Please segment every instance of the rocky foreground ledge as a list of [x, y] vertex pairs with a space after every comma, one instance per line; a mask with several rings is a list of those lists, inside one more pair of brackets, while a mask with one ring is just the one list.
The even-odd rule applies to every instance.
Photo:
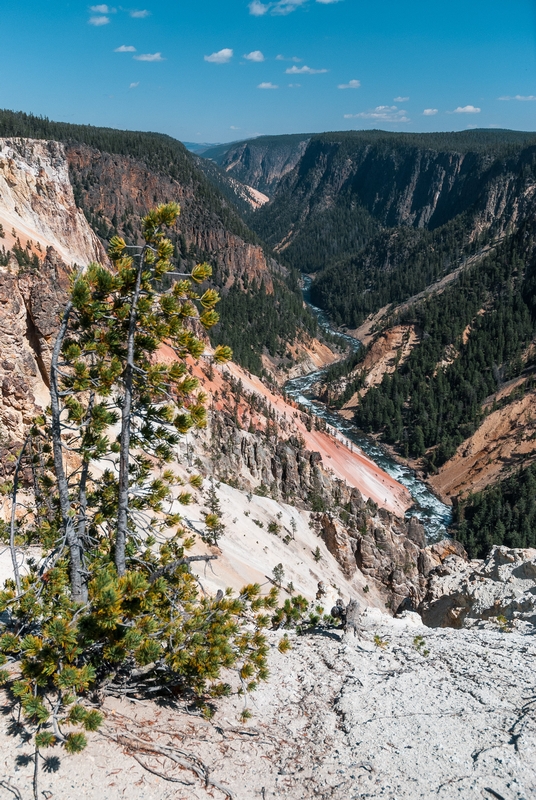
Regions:
[[[362, 637], [346, 636], [336, 630], [301, 636], [290, 635], [293, 650], [283, 655], [276, 647], [282, 632], [269, 633], [271, 678], [248, 700], [252, 718], [245, 725], [237, 721], [244, 702], [237, 696], [222, 700], [212, 721], [190, 715], [178, 704], [106, 700], [106, 723], [101, 733], [92, 734], [88, 749], [78, 756], [62, 757], [58, 770], [41, 775], [41, 796], [58, 800], [85, 799], [204, 800], [228, 796], [240, 800], [283, 798], [416, 800], [420, 798], [525, 800], [536, 796], [535, 635], [494, 625], [481, 629], [428, 629], [415, 613], [405, 612], [398, 620], [372, 609], [364, 612]], [[11, 718], [5, 714], [0, 721], [0, 798], [32, 797], [30, 747], [9, 733]]]

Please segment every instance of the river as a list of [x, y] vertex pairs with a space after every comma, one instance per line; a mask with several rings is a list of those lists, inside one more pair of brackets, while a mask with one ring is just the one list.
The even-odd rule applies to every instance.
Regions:
[[[447, 536], [447, 527], [451, 521], [451, 509], [439, 500], [408, 466], [398, 463], [373, 439], [360, 432], [353, 424], [336, 413], [329, 410], [325, 404], [314, 398], [311, 387], [322, 378], [328, 368], [326, 367], [304, 376], [286, 381], [285, 392], [288, 396], [327, 422], [329, 426], [336, 429], [357, 446], [380, 467], [408, 489], [414, 502], [413, 506], [407, 511], [407, 517], [416, 516], [423, 522], [429, 542], [437, 541]], [[310, 293], [311, 279], [305, 275], [303, 294], [305, 301], [316, 317], [321, 327], [342, 340], [355, 352], [361, 347], [361, 343], [356, 339], [333, 328], [325, 312], [310, 303]]]

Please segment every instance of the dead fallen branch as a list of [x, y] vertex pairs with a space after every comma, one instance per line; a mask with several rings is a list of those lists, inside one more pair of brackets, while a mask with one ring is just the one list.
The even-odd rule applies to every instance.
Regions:
[[221, 785], [210, 778], [210, 770], [200, 759], [193, 755], [173, 747], [158, 744], [148, 741], [129, 732], [125, 734], [117, 733], [104, 733], [106, 737], [122, 745], [131, 756], [145, 769], [163, 779], [170, 782], [181, 783], [185, 785], [192, 785], [192, 783], [159, 772], [146, 764], [140, 759], [138, 754], [144, 754], [148, 756], [163, 756], [171, 760], [181, 768], [193, 772], [204, 784], [206, 788], [212, 787], [218, 790], [230, 800], [234, 800], [234, 796], [230, 789]]

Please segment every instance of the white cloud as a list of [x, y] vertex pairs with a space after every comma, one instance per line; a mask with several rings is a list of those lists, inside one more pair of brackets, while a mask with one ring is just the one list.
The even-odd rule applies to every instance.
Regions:
[[301, 62], [303, 60], [295, 56], [287, 58], [281, 54], [276, 55], [276, 60], [281, 61], [291, 61], [297, 63]]
[[261, 82], [257, 87], [257, 88], [267, 90], [273, 89], [277, 89], [280, 87], [277, 85], [275, 85], [270, 82]]
[[110, 21], [109, 17], [105, 16], [93, 16], [89, 18], [89, 24], [96, 26], [102, 26], [107, 25]]
[[223, 64], [229, 62], [233, 56], [233, 50], [229, 48], [224, 48], [221, 50], [213, 53], [209, 55], [205, 55], [204, 60], [210, 63]]
[[121, 45], [121, 46], [115, 49], [114, 52], [122, 53], [131, 52], [136, 52], [136, 48], [133, 46]]
[[402, 103], [407, 102], [411, 99], [407, 96], [405, 97], [404, 97], [401, 96], [393, 98], [393, 99], [395, 103]]
[[253, 0], [249, 5], [250, 14], [256, 16], [261, 16], [267, 13], [270, 9], [270, 5], [265, 5], [257, 0]]
[[343, 84], [339, 84], [338, 87], [340, 89], [356, 89], [360, 87], [361, 86], [361, 82], [359, 80], [353, 79], [348, 82], [349, 83]]
[[143, 9], [145, 10], [134, 10], [130, 12], [130, 16], [133, 18], [141, 19], [146, 18], [150, 15], [150, 11]]
[[438, 113], [438, 109], [432, 108], [428, 108], [423, 111], [423, 115], [426, 116], [432, 116], [437, 114]]
[[262, 16], [269, 12], [273, 15], [288, 15], [307, 2], [307, 0], [275, 0], [275, 2], [262, 3], [260, 0], [253, 0], [249, 4], [249, 10], [251, 15], [258, 16]]
[[460, 107], [460, 106], [455, 109], [451, 112], [449, 113], [480, 113], [481, 109], [472, 105], [466, 105], [468, 106]]
[[410, 120], [406, 115], [406, 110], [400, 110], [395, 106], [379, 106], [374, 109], [366, 112], [362, 112], [355, 114], [345, 114], [344, 119], [368, 119], [377, 122], [409, 122]]
[[277, 15], [286, 15], [291, 13], [301, 6], [305, 4], [308, 0], [278, 0], [278, 2], [272, 4], [271, 13]]
[[90, 7], [91, 12], [99, 14], [103, 14], [116, 13], [116, 9], [112, 8], [105, 4], [101, 4], [99, 5], [95, 5]]
[[336, 3], [342, 1], [340, 0], [316, 0], [316, 2], [323, 4], [331, 4]]
[[522, 95], [517, 95], [513, 96], [502, 96], [497, 99], [503, 101], [507, 101], [514, 100], [526, 102], [527, 101], [536, 101], [536, 95], [520, 96]]
[[233, 130], [240, 130], [240, 128], [236, 126], [232, 126], [234, 125], [230, 126], [230, 129]]
[[263, 54], [260, 50], [256, 50], [244, 55], [244, 58], [250, 61], [255, 62], [262, 62], [266, 59], [265, 58]]
[[160, 62], [166, 59], [162, 56], [160, 52], [152, 54], [141, 54], [138, 56], [134, 56], [135, 60], [146, 62]]
[[138, 87], [139, 86], [139, 82], [134, 82], [129, 85], [129, 89], [133, 89]]
[[301, 86], [301, 84], [297, 83], [289, 83], [288, 86], [290, 88], [300, 88]]
[[304, 65], [303, 67], [299, 67], [295, 66], [286, 69], [286, 74], [320, 74], [329, 72], [327, 69], [314, 69]]

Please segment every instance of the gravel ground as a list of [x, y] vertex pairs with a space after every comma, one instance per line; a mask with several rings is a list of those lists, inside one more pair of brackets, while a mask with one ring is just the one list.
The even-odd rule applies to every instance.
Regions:
[[[236, 697], [224, 699], [212, 721], [192, 716], [176, 705], [106, 700], [106, 723], [101, 733], [91, 734], [90, 744], [81, 756], [60, 756], [58, 771], [41, 771], [39, 797], [57, 800], [129, 798], [133, 800], [203, 800], [226, 797], [225, 791], [205, 783], [206, 775], [236, 800], [309, 798], [413, 800], [417, 798], [527, 800], [536, 796], [535, 641], [533, 634], [486, 629], [457, 630], [424, 628], [415, 614], [396, 621], [373, 609], [364, 615], [364, 635], [358, 639], [331, 631], [299, 637], [292, 635], [293, 651], [283, 655], [276, 648], [279, 633], [271, 634], [271, 678], [248, 701], [253, 716], [245, 726], [238, 721], [243, 701]], [[30, 746], [8, 733], [11, 719], [7, 708], [0, 726], [0, 798], [32, 798]]]

